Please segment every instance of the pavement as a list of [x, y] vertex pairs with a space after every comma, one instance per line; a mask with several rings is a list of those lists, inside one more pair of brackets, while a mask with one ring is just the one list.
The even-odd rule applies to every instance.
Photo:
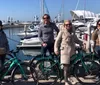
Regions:
[[[82, 81], [85, 82], [80, 84], [82, 85], [100, 85], [100, 84], [95, 84], [95, 82], [91, 79], [86, 79]], [[24, 83], [20, 82], [16, 82], [16, 84], [14, 85], [34, 85], [36, 84], [32, 81], [27, 81], [29, 82], [22, 82]], [[49, 82], [48, 84], [46, 80], [41, 80], [39, 84], [37, 85], [50, 85], [50, 84]], [[77, 84], [70, 84], [73, 85], [79, 85], [78, 81], [74, 78], [72, 76], [71, 79], [75, 82], [77, 82]], [[58, 84], [58, 83], [54, 85], [64, 85], [64, 80], [60, 83], [62, 84]], [[5, 84], [1, 84], [4, 85], [11, 85], [11, 83], [3, 83]]]

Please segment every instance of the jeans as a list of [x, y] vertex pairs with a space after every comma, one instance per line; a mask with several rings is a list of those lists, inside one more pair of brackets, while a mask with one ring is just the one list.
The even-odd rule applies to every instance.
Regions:
[[96, 46], [95, 49], [95, 50], [98, 54], [100, 57], [100, 46]]
[[[99, 58], [100, 56], [100, 46], [96, 46], [95, 49], [96, 53], [97, 51]], [[100, 78], [100, 67], [99, 69], [99, 74], [96, 75]]]
[[46, 56], [46, 53], [48, 49], [50, 55], [52, 56], [52, 53], [54, 53], [54, 43], [47, 43], [47, 46], [46, 47], [42, 46], [41, 51], [43, 56]]

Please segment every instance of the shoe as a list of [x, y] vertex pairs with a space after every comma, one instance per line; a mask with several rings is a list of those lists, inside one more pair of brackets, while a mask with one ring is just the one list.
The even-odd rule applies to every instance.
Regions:
[[71, 85], [67, 82], [65, 82], [65, 85]]
[[74, 85], [82, 85], [82, 84], [78, 82]]
[[98, 76], [96, 76], [95, 80], [96, 84], [100, 83], [100, 77]]
[[98, 76], [96, 76], [95, 80], [96, 82], [100, 80], [100, 77]]
[[73, 79], [69, 78], [68, 77], [68, 81], [72, 84], [74, 84], [72, 85], [76, 84], [75, 80], [74, 82]]

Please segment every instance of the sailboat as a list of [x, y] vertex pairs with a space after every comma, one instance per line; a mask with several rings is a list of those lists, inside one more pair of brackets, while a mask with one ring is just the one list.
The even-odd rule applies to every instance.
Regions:
[[21, 39], [28, 39], [33, 37], [37, 37], [38, 35], [38, 31], [39, 25], [35, 25], [37, 26], [33, 25], [25, 26], [27, 25], [24, 26], [24, 31], [17, 33], [17, 34], [20, 38]]

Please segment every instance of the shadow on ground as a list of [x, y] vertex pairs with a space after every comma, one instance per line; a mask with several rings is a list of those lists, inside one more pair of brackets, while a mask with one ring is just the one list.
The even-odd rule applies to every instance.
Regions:
[[[16, 82], [16, 84], [14, 85], [37, 85], [35, 83], [31, 82], [26, 82], [22, 83], [20, 82]], [[77, 83], [77, 84], [74, 85], [100, 85], [100, 82], [99, 84], [91, 83], [80, 83], [82, 84]], [[51, 85], [48, 83], [44, 83], [46, 82], [38, 84], [39, 85]], [[3, 83], [5, 84], [1, 84], [4, 85], [13, 85], [10, 83]], [[60, 83], [62, 84], [54, 84], [57, 85], [64, 85], [64, 83]]]

